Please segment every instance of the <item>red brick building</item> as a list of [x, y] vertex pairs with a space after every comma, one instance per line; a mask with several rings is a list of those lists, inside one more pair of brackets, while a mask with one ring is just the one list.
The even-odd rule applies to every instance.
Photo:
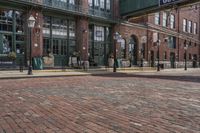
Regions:
[[[113, 49], [114, 43], [113, 36], [115, 32], [121, 33], [121, 38], [117, 42], [117, 51], [118, 67], [141, 66], [157, 66], [158, 57], [162, 67], [169, 68], [184, 67], [184, 47], [188, 45], [187, 52], [188, 67], [198, 67], [200, 58], [200, 38], [199, 34], [200, 14], [199, 5], [194, 5], [194, 6], [181, 9], [166, 10], [161, 12], [127, 20], [123, 19], [123, 16], [119, 16], [119, 0], [16, 0], [10, 0], [8, 1], [0, 1], [0, 67], [4, 67], [10, 60], [8, 55], [13, 52], [16, 53], [16, 58], [15, 62], [18, 67], [21, 63], [26, 65], [29, 60], [30, 46], [32, 53], [31, 57], [36, 65], [40, 59], [44, 60], [39, 64], [43, 63], [44, 68], [77, 65], [84, 62], [89, 63], [91, 67], [94, 66], [101, 66], [114, 65], [109, 60], [113, 55]], [[27, 20], [32, 15], [35, 19], [35, 25], [30, 31]], [[158, 43], [159, 45], [159, 53], [158, 50]]]
[[[185, 52], [186, 52], [187, 64], [188, 67], [198, 67], [200, 58], [200, 44], [199, 40], [200, 40], [199, 30], [200, 14], [199, 5], [194, 5], [188, 7], [177, 9], [173, 9], [159, 12], [140, 17], [130, 19], [121, 23], [120, 26], [117, 26], [117, 30], [122, 34], [122, 38], [126, 40], [126, 51], [130, 51], [126, 54], [126, 58], [129, 57], [128, 53], [132, 53], [133, 64], [137, 65], [141, 65], [141, 63], [145, 66], [157, 66], [158, 58], [159, 57], [161, 67], [168, 68], [173, 68], [184, 67], [185, 63]], [[129, 50], [132, 39], [135, 44], [133, 50]], [[183, 47], [188, 46], [186, 51]], [[158, 41], [159, 42], [159, 51], [158, 49]], [[158, 56], [158, 51], [160, 52]]]

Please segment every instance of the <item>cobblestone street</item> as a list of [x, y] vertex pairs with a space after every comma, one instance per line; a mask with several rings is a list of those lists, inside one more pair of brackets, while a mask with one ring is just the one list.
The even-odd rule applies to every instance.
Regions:
[[180, 74], [179, 72], [173, 74], [169, 72], [157, 73], [133, 73], [126, 74], [121, 73], [101, 75], [64, 77], [50, 78], [17, 79], [5, 80], [0, 80], [0, 133], [54, 133], [52, 132], [59, 133], [200, 133], [200, 71], [192, 71]]

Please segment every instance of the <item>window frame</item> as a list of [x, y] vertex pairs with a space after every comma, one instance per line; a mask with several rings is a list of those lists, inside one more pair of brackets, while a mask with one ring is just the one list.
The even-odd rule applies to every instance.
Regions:
[[188, 33], [192, 33], [192, 21], [190, 19], [188, 22]]
[[170, 27], [171, 29], [175, 29], [175, 15], [174, 14], [170, 14]]
[[167, 13], [165, 12], [163, 12], [163, 26], [166, 27], [167, 27]]
[[160, 12], [156, 12], [154, 18], [155, 21], [154, 21], [156, 25], [160, 25]]
[[183, 32], [187, 32], [187, 19], [184, 18], [183, 21]]

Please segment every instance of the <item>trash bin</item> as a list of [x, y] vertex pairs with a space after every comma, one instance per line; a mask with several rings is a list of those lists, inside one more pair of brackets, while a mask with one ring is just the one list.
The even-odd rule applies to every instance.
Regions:
[[164, 69], [164, 64], [160, 64], [160, 68], [163, 69]]
[[33, 60], [33, 69], [36, 70], [42, 70], [43, 68], [43, 61], [41, 57], [34, 57]]

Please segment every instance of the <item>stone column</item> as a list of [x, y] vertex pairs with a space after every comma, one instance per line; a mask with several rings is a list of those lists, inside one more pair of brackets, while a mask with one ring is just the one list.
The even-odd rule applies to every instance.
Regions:
[[[31, 10], [31, 11], [27, 13], [25, 22], [26, 20], [25, 26], [27, 37], [27, 50], [26, 50], [29, 54], [30, 50], [29, 52], [30, 36], [30, 31], [28, 27], [28, 22], [27, 24], [28, 19], [30, 16], [31, 14], [36, 20], [34, 28], [32, 28], [31, 35], [32, 35], [31, 37], [32, 53], [32, 57], [38, 57], [43, 55], [43, 34], [42, 30], [43, 22], [43, 13], [42, 15], [41, 11], [37, 10]], [[28, 53], [27, 55], [29, 55]]]
[[88, 27], [88, 22], [87, 18], [78, 18], [77, 21], [76, 31], [77, 37], [77, 50], [80, 51], [81, 55], [81, 60], [86, 61], [88, 61], [88, 47], [89, 49], [88, 42], [89, 44], [88, 39], [89, 30]]
[[[77, 43], [77, 50], [81, 52], [81, 60], [86, 61], [88, 61], [88, 44], [89, 31], [88, 24], [89, 26], [88, 18], [86, 17], [77, 17], [76, 25], [76, 29]], [[84, 0], [80, 0], [78, 1], [79, 7], [80, 5], [83, 10], [83, 12], [87, 13], [88, 11], [88, 1]]]

